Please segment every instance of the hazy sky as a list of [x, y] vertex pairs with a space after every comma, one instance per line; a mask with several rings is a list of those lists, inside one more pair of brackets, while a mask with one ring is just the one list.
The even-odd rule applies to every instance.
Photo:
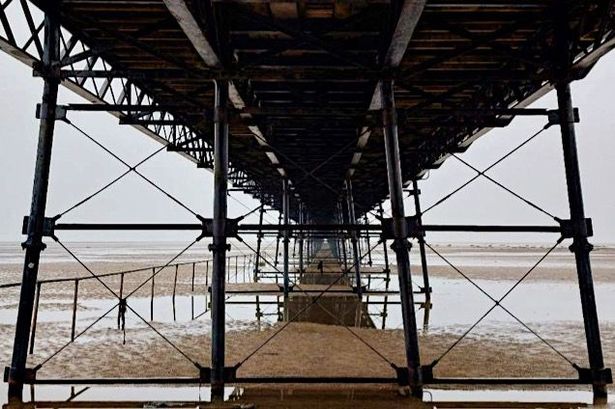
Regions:
[[[0, 156], [0, 240], [21, 241], [20, 227], [22, 218], [29, 210], [38, 125], [34, 117], [35, 105], [41, 100], [42, 80], [32, 77], [31, 69], [5, 54], [0, 52], [0, 116], [2, 145]], [[613, 191], [615, 110], [612, 101], [615, 90], [615, 53], [602, 60], [586, 79], [573, 84], [574, 105], [580, 108], [581, 122], [577, 128], [580, 161], [587, 215], [593, 218], [595, 232], [594, 243], [615, 243], [615, 195]], [[48, 210], [48, 217], [61, 212], [123, 172], [126, 168], [67, 125], [58, 123], [53, 153]], [[491, 176], [560, 217], [568, 217], [559, 127], [554, 126], [515, 155], [489, 172]], [[63, 218], [64, 222], [193, 222], [195, 218], [133, 174], [98, 197]], [[445, 203], [425, 216], [425, 223], [468, 223], [551, 224], [551, 220], [508, 194], [483, 178], [477, 181]], [[142, 172], [201, 214], [211, 217], [212, 201], [212, 175], [176, 154], [163, 152], [142, 167]], [[130, 163], [136, 163], [160, 146], [141, 133], [127, 126], [119, 126], [116, 118], [104, 113], [72, 113], [71, 120], [108, 146]], [[520, 117], [507, 128], [492, 131], [475, 143], [462, 157], [480, 169], [485, 167], [545, 124], [543, 117]], [[431, 172], [429, 178], [421, 183], [424, 209], [471, 176], [473, 172], [451, 157], [440, 169]], [[191, 234], [178, 233], [98, 234], [64, 234], [63, 238], [83, 240], [114, 240], [145, 239], [168, 240], [190, 238]], [[551, 242], [556, 238], [537, 235], [508, 236], [462, 235], [433, 235], [436, 241], [510, 241]], [[237, 216], [256, 206], [256, 202], [239, 193], [233, 193], [229, 211], [230, 216]], [[535, 103], [535, 107], [556, 108], [555, 99], [553, 92]], [[66, 90], [61, 90], [60, 103], [80, 102], [79, 97]], [[411, 214], [412, 200], [407, 200], [407, 214]], [[277, 215], [269, 214], [267, 219], [273, 223]]]

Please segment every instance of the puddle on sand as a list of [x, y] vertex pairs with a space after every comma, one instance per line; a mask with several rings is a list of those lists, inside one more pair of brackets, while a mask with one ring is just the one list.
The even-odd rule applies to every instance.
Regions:
[[[523, 321], [545, 329], [566, 327], [583, 323], [578, 290], [574, 283], [537, 281], [520, 284], [504, 301], [503, 305]], [[433, 289], [432, 300], [433, 304], [429, 320], [429, 333], [461, 333], [494, 304], [466, 280], [434, 278], [431, 284]], [[203, 293], [194, 296], [178, 295], [175, 299], [175, 318], [173, 312], [173, 302], [171, 296], [159, 296], [154, 299], [154, 322], [167, 325], [170, 331], [209, 333], [209, 312], [204, 313], [208, 301]], [[253, 329], [257, 326], [255, 296], [233, 296], [228, 298], [227, 311], [227, 330]], [[489, 335], [495, 333], [501, 336], [523, 339], [528, 335], [502, 310], [496, 307], [473, 333]], [[56, 323], [60, 325], [70, 325], [72, 310], [72, 300], [42, 297], [38, 318], [39, 323]], [[116, 304], [112, 299], [83, 299], [78, 300], [77, 329], [85, 327]], [[615, 293], [615, 283], [596, 283], [596, 296], [601, 323], [615, 323], [615, 299], [611, 295]], [[261, 325], [274, 324], [278, 319], [277, 296], [260, 296]], [[515, 283], [511, 281], [476, 280], [477, 284], [497, 299]], [[388, 308], [385, 325], [386, 329], [397, 329], [403, 327], [399, 304], [390, 304]], [[149, 320], [151, 299], [147, 297], [131, 297], [128, 304], [142, 317]], [[377, 328], [381, 328], [384, 296], [369, 296], [370, 303], [379, 303], [368, 307]], [[17, 310], [8, 301], [0, 302], [0, 324], [14, 325]], [[131, 328], [138, 328], [146, 325], [133, 313], [129, 310], [126, 315], [126, 325]], [[117, 326], [117, 310], [114, 310], [97, 325], [111, 328]], [[423, 323], [424, 309], [417, 309], [417, 321]], [[391, 280], [390, 291], [397, 291], [397, 280]], [[191, 319], [193, 315], [201, 322], [193, 328]], [[388, 301], [399, 301], [399, 296], [389, 296]], [[418, 294], [417, 301], [423, 297]], [[246, 304], [230, 304], [233, 302]]]

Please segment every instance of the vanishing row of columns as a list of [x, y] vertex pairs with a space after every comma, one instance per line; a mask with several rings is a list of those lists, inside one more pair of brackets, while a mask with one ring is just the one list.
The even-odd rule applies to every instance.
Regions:
[[[52, 67], [60, 60], [60, 22], [57, 8], [49, 7], [45, 16], [45, 33], [43, 62], [44, 84], [32, 200], [25, 244], [25, 258], [9, 380], [9, 396], [11, 400], [22, 400], [23, 386], [27, 379], [26, 361], [40, 256], [43, 249], [43, 232], [58, 89], [60, 78]], [[414, 396], [420, 397], [423, 390], [417, 326], [411, 282], [408, 235], [403, 196], [403, 183], [393, 83], [390, 79], [381, 82], [382, 114], [384, 143], [394, 236], [392, 248], [395, 253], [400, 292], [408, 382]], [[225, 258], [227, 249], [227, 201], [229, 130], [227, 118], [228, 82], [216, 82], [214, 140], [214, 193], [213, 240], [210, 249], [213, 253], [211, 378], [212, 396], [219, 398], [223, 396], [225, 380]], [[589, 255], [591, 250], [584, 211], [575, 138], [573, 113], [569, 83], [563, 81], [557, 84], [557, 91], [571, 221], [574, 230], [572, 250], [575, 256], [579, 282], [590, 366], [591, 371], [598, 373], [604, 366]], [[288, 230], [284, 231], [284, 295], [288, 296]], [[358, 290], [360, 295], [360, 273], [356, 235], [351, 237]], [[289, 224], [288, 182], [286, 179], [283, 207], [284, 223]], [[597, 378], [593, 384], [595, 396], [606, 396], [606, 384]], [[350, 223], [356, 223], [351, 196], [349, 196]], [[315, 250], [313, 240], [308, 240], [308, 258], [312, 257]], [[347, 190], [351, 194], [351, 182], [347, 181]], [[421, 211], [417, 202], [417, 215]], [[257, 258], [257, 268], [261, 264]], [[424, 244], [419, 240], [421, 249]], [[344, 258], [346, 252], [343, 244]]]

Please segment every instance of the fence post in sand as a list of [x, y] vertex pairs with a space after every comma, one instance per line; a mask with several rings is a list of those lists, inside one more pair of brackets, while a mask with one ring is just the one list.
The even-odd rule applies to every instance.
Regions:
[[211, 387], [212, 399], [223, 399], [224, 394], [225, 340], [225, 264], [226, 251], [230, 248], [227, 244], [227, 194], [228, 172], [228, 135], [229, 131], [227, 113], [227, 108], [229, 93], [229, 82], [223, 80], [216, 82], [215, 93], [215, 104], [216, 110], [214, 128], [214, 195], [213, 218], [213, 241], [209, 248], [213, 254], [213, 267], [211, 299], [212, 336], [211, 363]]
[[175, 271], [173, 289], [172, 298], [173, 316], [173, 320], [176, 321], [176, 290], [177, 286], [178, 272], [179, 266], [177, 263], [175, 266]]
[[422, 397], [423, 392], [418, 337], [411, 280], [409, 253], [410, 245], [405, 217], [403, 197], [403, 182], [401, 169], [396, 112], [394, 97], [393, 82], [389, 80], [382, 80], [381, 85], [383, 130], [387, 168], [387, 172], [391, 206], [393, 237], [393, 243], [391, 247], [396, 254], [405, 342], [405, 349], [408, 371], [408, 382], [413, 396]]
[[195, 316], [195, 312], [194, 295], [195, 287], [196, 263], [193, 262], [192, 265], [191, 287], [191, 320], [194, 320]]
[[156, 269], [154, 268], [152, 270], [151, 285], [151, 289], [150, 310], [150, 321], [154, 321], [154, 308], [155, 288], [155, 279]]
[[75, 339], [76, 327], [77, 308], [78, 296], [79, 281], [77, 278], [74, 282], [74, 293], [73, 306], [72, 313], [71, 334], [71, 342], [74, 342]]
[[44, 20], [44, 49], [42, 61], [41, 74], [44, 80], [44, 86], [42, 100], [38, 114], [40, 119], [37, 151], [30, 213], [24, 225], [27, 237], [22, 246], [25, 251], [24, 265], [13, 347], [11, 364], [8, 375], [8, 392], [9, 402], [21, 402], [23, 398], [23, 385], [29, 372], [26, 368], [28, 349], [40, 256], [45, 247], [43, 239], [48, 188], [54, 130], [57, 112], [57, 97], [60, 80], [59, 71], [52, 68], [59, 62], [60, 44], [60, 0], [55, 0], [47, 4]]

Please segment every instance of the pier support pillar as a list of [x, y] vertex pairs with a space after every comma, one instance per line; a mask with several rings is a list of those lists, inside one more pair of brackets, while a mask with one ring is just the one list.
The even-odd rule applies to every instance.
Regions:
[[212, 299], [211, 303], [212, 337], [211, 376], [212, 398], [218, 400], [224, 397], [225, 338], [225, 298], [226, 252], [229, 248], [226, 239], [228, 167], [228, 124], [227, 115], [228, 93], [228, 81], [220, 81], [216, 83], [215, 107], [216, 111], [214, 127], [214, 197], [213, 220], [213, 239], [210, 249], [213, 254]]
[[[358, 231], [352, 230], [350, 234], [353, 254], [353, 262], [355, 273], [355, 282], [357, 294], [360, 300], [362, 297], [362, 292], [360, 268], [360, 258], [358, 242]], [[346, 180], [346, 193], [348, 213], [348, 218], [349, 224], [356, 225], [356, 219], [353, 195], [352, 190], [352, 183], [349, 177]]]
[[[423, 292], [425, 297], [423, 326], [426, 330], [429, 324], [429, 319], [431, 307], [431, 296], [432, 290], [430, 284], [427, 260], [424, 234], [420, 234], [417, 238], [421, 262], [423, 281]], [[413, 195], [415, 207], [415, 217], [419, 228], [422, 228], [422, 213], [420, 201], [420, 191], [418, 187], [418, 183], [415, 178], [413, 181]]]
[[284, 307], [285, 321], [287, 318], [287, 311], [289, 292], [289, 251], [290, 233], [288, 229], [290, 222], [290, 195], [289, 180], [284, 177], [283, 182], [282, 196], [283, 218], [284, 226], [287, 226], [283, 231], [283, 281], [284, 301], [285, 309]]
[[607, 388], [605, 378], [597, 375], [605, 372], [603, 355], [590, 260], [590, 253], [593, 247], [588, 241], [589, 231], [585, 216], [578, 160], [571, 93], [569, 84], [565, 82], [557, 85], [557, 92], [559, 113], [569, 205], [573, 232], [573, 244], [569, 247], [575, 256], [585, 330], [590, 369], [594, 375], [593, 382], [593, 388], [594, 398], [598, 400], [607, 398]]
[[564, 164], [570, 213], [570, 222], [573, 242], [569, 249], [575, 254], [576, 266], [585, 331], [594, 400], [602, 402], [607, 400], [607, 383], [611, 382], [611, 374], [610, 369], [605, 368], [597, 312], [590, 257], [593, 246], [589, 243], [588, 238], [591, 234], [591, 221], [585, 218], [584, 206], [578, 159], [575, 129], [575, 118], [568, 76], [573, 57], [570, 48], [571, 31], [568, 14], [568, 4], [562, 0], [556, 3], [554, 11], [557, 26], [556, 30], [557, 64], [560, 79], [556, 84], [559, 120], [561, 131]]
[[[299, 231], [299, 271], [301, 277], [304, 272], [304, 240], [303, 231]], [[300, 203], [299, 212], [299, 222], [302, 226], [305, 222], [304, 211], [304, 207], [303, 203]]]
[[254, 282], [258, 282], [260, 273], [261, 249], [262, 245], [263, 233], [262, 229], [265, 210], [264, 205], [264, 197], [261, 197], [261, 206], [259, 210], [259, 227], [257, 235], [257, 240], [255, 262], [254, 269], [253, 274], [254, 272]]
[[11, 365], [9, 370], [8, 385], [9, 402], [21, 402], [23, 397], [23, 384], [27, 377], [28, 370], [26, 369], [28, 348], [39, 266], [40, 256], [45, 247], [42, 240], [48, 189], [49, 176], [56, 114], [57, 96], [60, 79], [58, 74], [52, 66], [59, 61], [60, 47], [60, 26], [59, 15], [61, 2], [56, 0], [46, 10], [44, 22], [44, 53], [42, 63], [42, 69], [44, 81], [42, 100], [39, 113], [40, 119], [38, 141], [31, 206], [27, 227], [27, 237], [22, 246], [25, 251], [25, 258], [17, 317]]
[[403, 184], [400, 161], [398, 132], [392, 80], [383, 80], [381, 90], [383, 117], [383, 130], [392, 216], [393, 220], [393, 243], [391, 247], [396, 254], [400, 293], [402, 316], [404, 331], [409, 385], [413, 396], [421, 398], [423, 393], [422, 377], [420, 362], [418, 336], [411, 280], [409, 253], [410, 244], [407, 239], [408, 235], [403, 198]]
[[[348, 270], [348, 262], [346, 246], [346, 233], [342, 230], [340, 232], [340, 239], [342, 250], [344, 270]], [[341, 203], [341, 199], [338, 203], [338, 219], [339, 224], [344, 224], [345, 220], [342, 202]]]

